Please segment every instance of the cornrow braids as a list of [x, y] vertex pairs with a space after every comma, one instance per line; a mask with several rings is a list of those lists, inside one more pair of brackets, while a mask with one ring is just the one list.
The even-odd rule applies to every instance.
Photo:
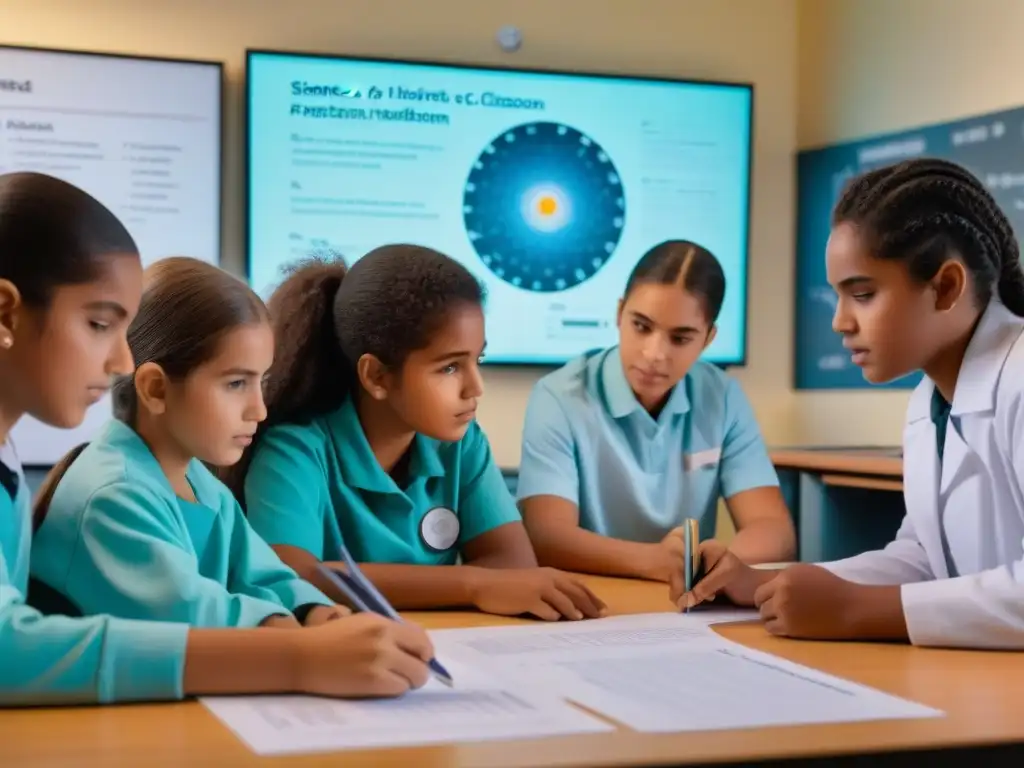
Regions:
[[833, 226], [842, 223], [853, 223], [868, 237], [875, 255], [880, 258], [905, 260], [913, 278], [923, 281], [931, 280], [944, 262], [958, 254], [974, 278], [976, 300], [984, 307], [996, 291], [1002, 303], [1017, 316], [1024, 317], [1024, 271], [1021, 266], [1019, 245], [1010, 221], [978, 178], [961, 166], [941, 159], [920, 158], [870, 171], [853, 180], [838, 201], [833, 214]]

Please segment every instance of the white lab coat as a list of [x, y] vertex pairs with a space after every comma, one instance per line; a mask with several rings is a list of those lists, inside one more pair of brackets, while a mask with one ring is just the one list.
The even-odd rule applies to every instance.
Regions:
[[[984, 313], [967, 350], [956, 385], [941, 464], [936, 448], [936, 429], [930, 416], [934, 384], [926, 377], [911, 395], [905, 426], [903, 444], [905, 517], [894, 541], [881, 550], [822, 565], [846, 580], [868, 584], [899, 584], [910, 641], [921, 646], [1024, 649], [1024, 322], [994, 299]], [[943, 548], [944, 530], [948, 549]]]

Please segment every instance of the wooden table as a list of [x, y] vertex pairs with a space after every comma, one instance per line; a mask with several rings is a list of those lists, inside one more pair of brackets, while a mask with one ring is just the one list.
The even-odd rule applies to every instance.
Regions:
[[820, 474], [826, 485], [897, 491], [902, 491], [902, 459], [898, 448], [820, 448], [816, 449], [779, 449], [771, 451], [771, 460], [776, 467], [782, 469], [792, 469]]
[[883, 546], [892, 539], [905, 514], [903, 495], [901, 452], [899, 448], [804, 448], [772, 450], [770, 455], [777, 472], [786, 502], [793, 514], [798, 536], [798, 559], [805, 562], [819, 562], [838, 559]]
[[[582, 766], [744, 764], [771, 758], [793, 758], [921, 748], [948, 748], [1024, 741], [1024, 718], [1019, 695], [1024, 689], [1024, 654], [923, 650], [903, 646], [836, 644], [789, 641], [772, 638], [757, 624], [736, 624], [719, 628], [723, 635], [747, 645], [944, 710], [946, 718], [646, 736], [620, 727], [615, 733], [500, 743], [487, 743], [269, 758], [256, 757], [198, 703], [38, 710], [0, 710], [0, 763], [4, 768], [73, 766], [77, 768], [213, 766], [330, 766], [392, 768], [438, 768], [442, 766]], [[592, 585], [616, 614], [671, 610], [664, 586], [635, 581], [592, 579]], [[410, 614], [432, 629], [516, 622], [470, 613]], [[995, 765], [991, 754], [984, 765]]]

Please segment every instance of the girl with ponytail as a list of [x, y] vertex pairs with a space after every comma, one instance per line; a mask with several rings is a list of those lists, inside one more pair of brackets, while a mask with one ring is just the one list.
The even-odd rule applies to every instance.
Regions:
[[484, 388], [479, 363], [485, 347], [482, 286], [463, 265], [429, 248], [392, 244], [370, 252], [348, 269], [339, 261], [317, 260], [299, 265], [269, 300], [277, 347], [267, 386], [267, 426], [258, 433], [248, 461], [230, 471], [232, 484], [245, 503], [250, 523], [288, 564], [337, 600], [343, 598], [317, 575], [321, 560], [341, 568], [343, 547], [365, 567], [366, 574], [398, 609], [473, 607], [497, 614], [529, 614], [545, 619], [597, 617], [605, 605], [577, 579], [552, 569], [540, 568], [514, 502], [474, 415]]

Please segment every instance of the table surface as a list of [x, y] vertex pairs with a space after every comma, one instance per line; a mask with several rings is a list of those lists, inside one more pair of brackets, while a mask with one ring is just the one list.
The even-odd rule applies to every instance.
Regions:
[[797, 448], [775, 449], [770, 451], [770, 459], [776, 467], [814, 472], [837, 473], [902, 479], [903, 466], [900, 448], [838, 448]]
[[[756, 623], [720, 625], [720, 634], [743, 644], [940, 709], [947, 714], [942, 718], [659, 735], [644, 735], [621, 727], [615, 733], [499, 743], [495, 742], [265, 758], [255, 756], [197, 702], [0, 712], [0, 762], [5, 768], [74, 765], [79, 768], [200, 765], [325, 766], [393, 768], [452, 766], [600, 766], [676, 764], [789, 757], [909, 748], [928, 748], [1024, 741], [1024, 719], [1019, 712], [1019, 692], [1024, 689], [1024, 654], [917, 649], [902, 645], [846, 644], [791, 641], [772, 638]], [[591, 585], [617, 614], [672, 610], [663, 585], [635, 581], [590, 578]], [[518, 621], [473, 613], [408, 614], [430, 628], [491, 625]]]

